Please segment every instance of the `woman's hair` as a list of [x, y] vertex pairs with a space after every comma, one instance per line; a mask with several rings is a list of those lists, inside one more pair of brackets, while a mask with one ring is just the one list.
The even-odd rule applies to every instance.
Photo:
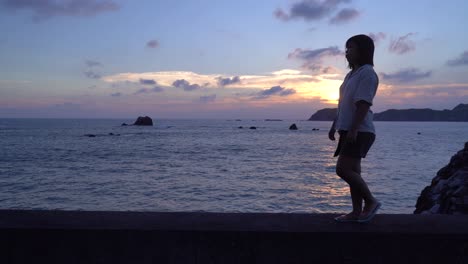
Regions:
[[[357, 47], [359, 55], [358, 62], [359, 65], [363, 65], [368, 64], [374, 66], [373, 58], [374, 54], [374, 41], [369, 36], [362, 34], [358, 35], [356, 35], [350, 38], [346, 41], [346, 47], [351, 42], [355, 44]], [[348, 67], [352, 69], [353, 69], [353, 65], [349, 64]]]

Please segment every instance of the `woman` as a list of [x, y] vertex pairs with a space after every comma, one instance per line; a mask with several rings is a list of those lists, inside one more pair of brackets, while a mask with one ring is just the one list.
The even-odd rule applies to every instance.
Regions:
[[350, 71], [346, 76], [340, 88], [340, 96], [337, 115], [329, 132], [329, 138], [335, 141], [335, 132], [338, 131], [340, 136], [337, 148], [334, 155], [338, 157], [336, 168], [337, 175], [349, 184], [352, 201], [353, 211], [334, 219], [339, 222], [368, 222], [374, 217], [381, 204], [378, 200], [374, 198], [366, 183], [361, 176], [361, 159], [366, 157], [368, 151], [372, 145], [375, 139], [375, 129], [373, 123], [373, 114], [370, 108], [373, 103], [373, 99], [376, 93], [379, 81], [378, 77], [373, 68], [374, 43], [372, 39], [365, 35], [356, 35], [347, 40], [346, 45], [346, 58], [349, 64]]

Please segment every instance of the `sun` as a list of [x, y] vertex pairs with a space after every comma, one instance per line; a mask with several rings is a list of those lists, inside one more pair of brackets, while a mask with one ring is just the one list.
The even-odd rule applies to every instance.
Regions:
[[323, 79], [318, 82], [314, 83], [309, 83], [300, 88], [299, 91], [304, 97], [315, 98], [319, 97], [322, 100], [330, 104], [337, 104], [339, 99], [339, 88], [342, 82], [338, 80]]

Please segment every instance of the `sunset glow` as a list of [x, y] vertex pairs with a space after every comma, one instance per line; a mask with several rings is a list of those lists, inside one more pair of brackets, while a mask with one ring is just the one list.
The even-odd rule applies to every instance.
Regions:
[[[468, 103], [468, 36], [457, 29], [459, 25], [468, 23], [464, 10], [468, 9], [467, 1], [454, 1], [450, 6], [434, 1], [333, 1], [307, 0], [259, 2], [235, 1], [200, 2], [97, 0], [77, 2], [67, 0], [23, 1], [0, 0], [0, 28], [4, 33], [0, 40], [0, 117], [50, 117], [111, 118], [130, 117], [142, 114], [163, 118], [240, 118], [244, 117], [305, 119], [318, 109], [336, 107], [342, 80], [349, 70], [344, 55], [344, 44], [351, 35], [368, 34], [375, 40], [375, 69], [381, 79], [373, 110], [377, 112], [392, 108], [419, 108], [450, 109], [460, 103]], [[390, 6], [398, 14], [382, 22]], [[353, 16], [341, 16], [345, 10], [353, 10]], [[297, 6], [308, 7], [300, 13]]]

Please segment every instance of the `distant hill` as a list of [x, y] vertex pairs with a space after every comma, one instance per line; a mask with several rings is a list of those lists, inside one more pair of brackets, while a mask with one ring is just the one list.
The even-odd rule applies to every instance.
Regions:
[[[374, 120], [377, 121], [449, 121], [468, 122], [468, 104], [460, 104], [451, 110], [443, 110], [421, 109], [405, 109], [399, 110], [393, 109], [387, 110], [383, 112], [374, 114]], [[335, 108], [327, 108], [318, 111], [314, 114], [307, 120], [311, 121], [331, 121], [335, 118], [337, 109]]]
[[336, 116], [337, 112], [337, 108], [324, 108], [326, 109], [319, 110], [308, 119], [310, 121], [333, 121]]

